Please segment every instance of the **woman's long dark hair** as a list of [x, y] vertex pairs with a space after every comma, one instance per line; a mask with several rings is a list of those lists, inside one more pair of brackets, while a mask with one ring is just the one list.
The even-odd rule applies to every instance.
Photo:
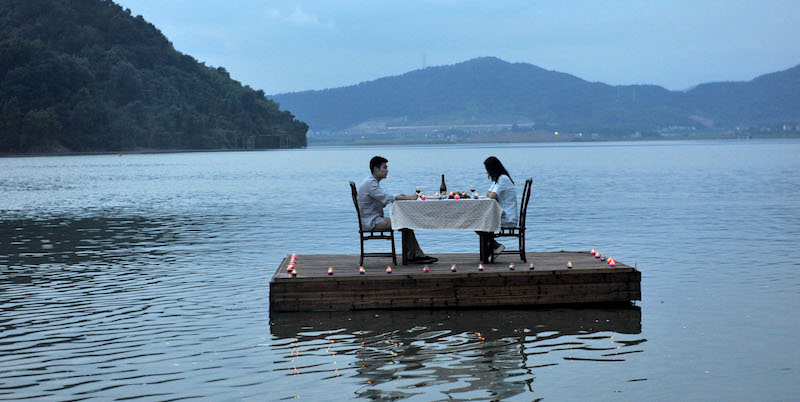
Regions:
[[492, 181], [497, 182], [501, 175], [506, 175], [514, 183], [510, 176], [510, 175], [498, 158], [490, 156], [483, 162], [489, 177]]

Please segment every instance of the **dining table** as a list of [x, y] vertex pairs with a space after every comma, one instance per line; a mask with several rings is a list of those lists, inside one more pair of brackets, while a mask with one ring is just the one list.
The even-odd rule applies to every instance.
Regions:
[[[420, 230], [462, 231], [497, 232], [500, 228], [502, 210], [498, 203], [495, 199], [483, 197], [455, 199], [442, 197], [427, 197], [427, 199], [407, 200], [399, 200], [392, 203], [391, 212], [392, 229], [402, 231], [402, 265], [408, 265], [408, 254], [406, 238], [408, 231], [401, 229]], [[488, 245], [488, 238], [481, 238], [479, 256], [481, 261], [488, 262], [491, 250]]]

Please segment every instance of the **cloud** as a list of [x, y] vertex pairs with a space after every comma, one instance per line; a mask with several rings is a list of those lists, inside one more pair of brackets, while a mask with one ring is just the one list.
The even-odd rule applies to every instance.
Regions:
[[279, 10], [274, 8], [265, 9], [265, 14], [268, 18], [288, 23], [296, 26], [319, 27], [333, 29], [335, 26], [332, 20], [323, 21], [318, 18], [316, 14], [304, 12], [301, 7], [296, 7], [293, 12], [285, 14]]

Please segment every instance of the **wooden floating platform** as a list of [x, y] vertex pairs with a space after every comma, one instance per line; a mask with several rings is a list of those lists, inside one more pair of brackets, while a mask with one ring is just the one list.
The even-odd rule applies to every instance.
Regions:
[[[390, 258], [366, 258], [364, 266], [366, 274], [359, 274], [359, 255], [322, 254], [318, 255], [297, 255], [295, 266], [297, 274], [294, 278], [287, 271], [290, 255], [283, 259], [270, 283], [270, 311], [319, 311], [381, 309], [488, 307], [629, 302], [641, 299], [641, 272], [617, 260], [614, 268], [587, 252], [527, 252], [527, 263], [523, 263], [518, 256], [503, 255], [493, 264], [484, 264], [484, 271], [478, 271], [479, 258], [476, 253], [448, 254], [435, 254], [439, 261], [428, 265], [430, 272], [423, 272], [423, 265], [393, 265]], [[392, 267], [392, 274], [386, 274], [387, 265]], [[572, 261], [573, 268], [567, 269], [567, 261]], [[328, 275], [328, 267], [333, 267], [333, 275]], [[450, 272], [455, 263], [457, 272]], [[508, 269], [513, 262], [515, 270]]]

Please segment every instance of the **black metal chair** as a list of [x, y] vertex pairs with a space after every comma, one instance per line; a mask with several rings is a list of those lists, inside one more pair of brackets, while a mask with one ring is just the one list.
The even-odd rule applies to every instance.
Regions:
[[[525, 237], [527, 209], [531, 194], [532, 186], [532, 178], [528, 178], [525, 182], [521, 203], [518, 223], [516, 227], [505, 228], [501, 228], [500, 232], [491, 234], [492, 238], [509, 237], [514, 237], [518, 238], [519, 244], [518, 250], [504, 250], [499, 254], [515, 254], [519, 253], [520, 257], [523, 262], [527, 262], [525, 251]], [[491, 250], [485, 251], [491, 255], [491, 262], [494, 262], [494, 255]]]
[[[359, 265], [363, 265], [364, 257], [392, 257], [393, 264], [397, 266], [396, 252], [394, 238], [394, 229], [384, 230], [364, 230], [361, 223], [361, 216], [357, 198], [357, 190], [354, 181], [349, 181], [352, 197], [357, 214], [361, 250], [360, 261]], [[392, 253], [365, 253], [364, 248], [365, 241], [374, 239], [389, 240], [391, 243], [392, 249]]]

